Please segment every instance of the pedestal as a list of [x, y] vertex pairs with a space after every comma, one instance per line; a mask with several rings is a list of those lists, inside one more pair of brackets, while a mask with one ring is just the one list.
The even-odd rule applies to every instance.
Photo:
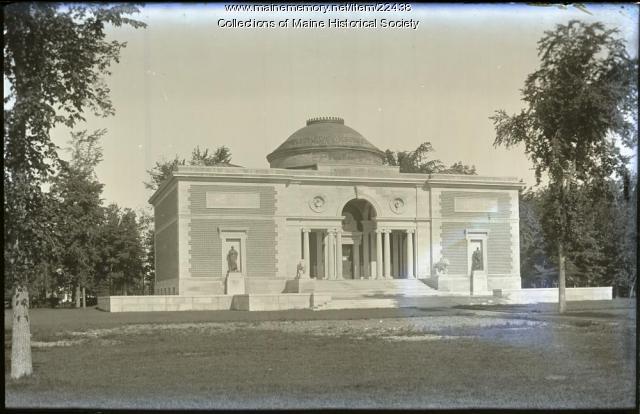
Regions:
[[471, 280], [471, 295], [481, 295], [486, 294], [488, 290], [487, 281], [487, 276], [485, 271], [479, 271], [475, 270], [477, 271], [472, 271]]
[[228, 272], [225, 282], [225, 295], [232, 295], [245, 294], [245, 278], [241, 273], [237, 272]]
[[307, 279], [297, 279], [293, 280], [293, 289], [295, 293], [313, 293], [314, 291], [314, 281], [315, 280], [306, 278]]

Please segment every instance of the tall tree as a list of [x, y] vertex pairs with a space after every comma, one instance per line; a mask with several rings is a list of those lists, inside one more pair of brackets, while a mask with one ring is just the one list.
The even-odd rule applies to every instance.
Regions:
[[417, 147], [414, 151], [394, 151], [387, 149], [385, 152], [384, 164], [394, 166], [399, 166], [402, 173], [416, 173], [431, 174], [435, 173], [452, 174], [463, 174], [472, 175], [476, 174], [475, 166], [471, 166], [465, 165], [460, 161], [448, 167], [441, 161], [432, 157], [432, 154], [435, 150], [430, 142], [424, 142]]
[[[198, 145], [192, 152], [191, 158], [188, 163], [188, 165], [195, 166], [230, 166], [231, 158], [231, 153], [228, 147], [224, 146], [218, 147], [211, 155], [208, 149], [201, 150]], [[151, 179], [149, 182], [144, 182], [146, 189], [156, 190], [166, 179], [170, 177], [173, 172], [177, 170], [179, 166], [187, 164], [187, 160], [176, 155], [173, 159], [169, 160], [157, 161], [152, 169], [147, 171]]]
[[154, 290], [155, 276], [155, 239], [154, 218], [153, 214], [146, 211], [142, 211], [138, 213], [139, 223], [143, 248], [143, 272], [143, 294], [153, 294]]
[[[574, 225], [579, 219], [576, 207], [581, 201], [577, 191], [586, 187], [601, 188], [613, 173], [623, 174], [627, 160], [620, 154], [618, 143], [633, 148], [637, 143], [637, 60], [629, 57], [623, 40], [619, 38], [617, 29], [608, 29], [601, 23], [589, 24], [571, 20], [567, 25], [558, 25], [555, 30], [546, 32], [538, 44], [538, 55], [541, 61], [539, 68], [527, 77], [521, 97], [528, 106], [519, 113], [511, 116], [501, 109], [493, 117], [496, 133], [495, 146], [504, 145], [508, 147], [524, 142], [525, 151], [533, 163], [538, 184], [544, 172], [548, 176], [550, 200], [545, 211], [544, 229], [548, 240], [554, 244], [559, 272], [559, 313], [565, 310], [566, 248], [577, 236]], [[599, 192], [591, 191], [593, 196]]]
[[61, 207], [61, 215], [58, 221], [59, 227], [60, 243], [63, 251], [61, 263], [63, 271], [67, 278], [68, 284], [75, 290], [76, 307], [80, 307], [80, 302], [82, 297], [82, 306], [86, 308], [86, 288], [92, 289], [95, 278], [95, 272], [98, 259], [99, 227], [102, 222], [103, 211], [101, 197], [103, 186], [98, 180], [94, 169], [102, 159], [102, 149], [100, 145], [100, 138], [105, 134], [107, 130], [99, 130], [90, 135], [85, 131], [73, 133], [68, 150], [71, 154], [70, 162], [62, 162], [62, 169], [54, 179], [51, 191]]
[[130, 25], [137, 28], [145, 25], [126, 16], [139, 10], [131, 5], [61, 5], [50, 3], [15, 3], [4, 8], [4, 76], [11, 86], [5, 99], [4, 180], [4, 246], [6, 282], [15, 286], [13, 311], [11, 378], [19, 378], [32, 373], [28, 316], [28, 288], [35, 276], [33, 262], [42, 253], [40, 240], [47, 239], [51, 231], [41, 219], [48, 203], [46, 194], [42, 190], [42, 185], [51, 175], [58, 159], [56, 148], [50, 138], [50, 130], [60, 123], [72, 128], [83, 119], [86, 109], [101, 117], [114, 113], [105, 80], [112, 62], [117, 61], [124, 42], [106, 41], [105, 26]]
[[104, 288], [108, 288], [110, 294], [117, 294], [127, 295], [131, 293], [141, 293], [143, 288], [144, 264], [146, 257], [143, 241], [144, 234], [141, 225], [143, 221], [139, 221], [135, 212], [128, 208], [121, 209], [114, 203], [105, 208], [105, 219], [100, 231], [100, 259], [97, 268], [98, 285]]

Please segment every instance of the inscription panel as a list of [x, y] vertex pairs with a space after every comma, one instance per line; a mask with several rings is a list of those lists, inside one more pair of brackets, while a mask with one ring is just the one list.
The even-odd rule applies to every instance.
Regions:
[[495, 198], [476, 198], [458, 197], [454, 197], [454, 212], [461, 212], [494, 213], [498, 213], [498, 200]]
[[260, 193], [247, 193], [215, 192], [206, 191], [206, 208], [227, 208], [231, 209], [238, 208], [245, 208], [256, 209], [260, 208]]

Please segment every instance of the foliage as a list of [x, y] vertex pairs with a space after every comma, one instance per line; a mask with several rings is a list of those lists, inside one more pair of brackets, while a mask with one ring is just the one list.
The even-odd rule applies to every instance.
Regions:
[[[626, 181], [628, 187], [625, 192], [625, 180], [607, 180], [606, 192], [595, 196], [589, 193], [589, 188], [576, 189], [579, 199], [574, 205], [575, 209], [574, 214], [577, 219], [572, 221], [572, 229], [573, 239], [565, 245], [567, 267], [566, 272], [567, 283], [571, 286], [613, 286], [615, 296], [632, 294], [637, 274], [635, 258], [637, 246], [636, 220], [637, 186], [634, 178], [632, 182]], [[554, 249], [554, 243], [548, 241], [555, 236], [547, 231], [550, 224], [543, 225], [546, 216], [545, 211], [553, 201], [551, 191], [547, 186], [534, 191], [530, 190], [523, 193], [520, 202], [520, 232], [521, 274], [524, 286], [530, 286], [542, 279], [546, 282], [557, 280], [558, 274], [554, 268], [558, 264]]]
[[495, 145], [509, 146], [524, 143], [526, 151], [534, 165], [536, 176], [539, 184], [543, 172], [549, 173], [552, 182], [560, 182], [569, 169], [574, 179], [587, 182], [596, 178], [603, 180], [615, 172], [620, 172], [629, 160], [621, 155], [614, 138], [618, 138], [622, 144], [631, 148], [637, 144], [636, 114], [637, 96], [637, 62], [629, 58], [623, 41], [616, 37], [618, 29], [607, 29], [600, 23], [588, 24], [572, 20], [566, 25], [558, 25], [555, 31], [547, 31], [538, 44], [538, 54], [541, 59], [541, 67], [527, 77], [522, 93], [528, 107], [512, 117], [500, 109], [492, 118], [496, 128]]
[[57, 221], [59, 242], [62, 248], [60, 261], [64, 286], [88, 287], [92, 288], [95, 277], [96, 264], [98, 260], [99, 227], [103, 217], [101, 196], [104, 185], [99, 182], [95, 174], [95, 168], [102, 159], [102, 149], [99, 143], [100, 139], [107, 131], [100, 130], [90, 135], [84, 131], [73, 133], [68, 150], [71, 154], [71, 159], [69, 163], [63, 162], [60, 172], [53, 180], [51, 192], [58, 202], [60, 215]]
[[520, 241], [521, 273], [522, 282], [525, 287], [532, 286], [541, 282], [536, 279], [544, 279], [546, 275], [548, 267], [551, 263], [546, 250], [545, 239], [541, 222], [541, 218], [543, 214], [544, 204], [546, 193], [543, 188], [536, 192], [532, 190], [526, 191], [521, 194], [519, 206], [520, 206], [519, 216], [520, 222]]
[[117, 294], [142, 293], [145, 254], [140, 226], [135, 212], [128, 208], [121, 209], [116, 204], [111, 204], [104, 209], [105, 216], [100, 231], [100, 258], [97, 265], [97, 272], [99, 276], [98, 282], [100, 286], [109, 286], [109, 294]]
[[140, 229], [143, 249], [143, 267], [142, 271], [143, 277], [143, 284], [146, 288], [146, 292], [150, 294], [154, 293], [155, 273], [155, 239], [154, 216], [150, 213], [146, 211], [142, 211], [138, 215]]
[[[146, 189], [155, 190], [181, 166], [186, 165], [187, 160], [176, 155], [173, 159], [169, 160], [157, 161], [152, 169], [146, 171], [150, 176], [151, 180], [144, 183]], [[231, 153], [228, 147], [222, 145], [216, 149], [213, 154], [209, 154], [209, 148], [202, 151], [198, 145], [192, 152], [192, 155], [188, 165], [197, 166], [215, 166], [220, 165], [227, 166], [231, 161]]]
[[446, 274], [448, 270], [448, 268], [450, 264], [449, 260], [443, 257], [440, 260], [434, 264], [434, 269], [440, 274]]
[[430, 174], [434, 173], [453, 174], [464, 174], [475, 175], [476, 171], [475, 166], [468, 166], [461, 163], [463, 162], [456, 162], [447, 168], [443, 162], [437, 159], [431, 159], [431, 154], [435, 150], [430, 142], [424, 142], [417, 147], [415, 151], [401, 151], [395, 152], [388, 149], [385, 151], [384, 164], [392, 166], [399, 166], [402, 173], [415, 173]]
[[118, 60], [119, 53], [125, 43], [105, 40], [104, 25], [143, 27], [143, 23], [124, 17], [138, 11], [133, 5], [74, 5], [63, 7], [53, 3], [15, 3], [4, 9], [4, 76], [10, 86], [5, 97], [4, 181], [5, 247], [5, 276], [10, 282], [29, 283], [34, 275], [34, 263], [39, 255], [48, 254], [41, 241], [51, 239], [52, 229], [44, 218], [49, 215], [47, 208], [52, 201], [42, 190], [42, 186], [58, 166], [56, 146], [50, 140], [49, 131], [59, 123], [71, 128], [84, 119], [84, 112], [88, 109], [99, 115], [106, 116], [114, 112], [103, 77], [110, 74], [109, 69], [111, 63]]
[[126, 44], [115, 41], [105, 41], [105, 25], [143, 27], [143, 23], [124, 17], [139, 10], [131, 5], [62, 5], [53, 3], [15, 3], [5, 7], [3, 33], [4, 38], [3, 57], [4, 80], [10, 85], [5, 96], [3, 156], [4, 166], [4, 237], [5, 283], [16, 286], [16, 303], [14, 310], [12, 337], [11, 378], [32, 374], [28, 312], [28, 289], [42, 268], [41, 264], [51, 260], [56, 251], [55, 230], [59, 223], [55, 199], [41, 189], [59, 166], [57, 149], [49, 137], [50, 130], [60, 123], [72, 129], [79, 121], [84, 121], [84, 111], [89, 110], [100, 117], [114, 113], [104, 77], [110, 74], [109, 67], [113, 61], [117, 62], [120, 50]]
[[[504, 145], [508, 147], [522, 143], [528, 156], [534, 165], [537, 183], [540, 184], [543, 172], [547, 174], [549, 181], [541, 221], [547, 247], [556, 251], [561, 293], [560, 310], [564, 310], [563, 292], [565, 280], [565, 269], [569, 274], [602, 275], [602, 254], [597, 234], [590, 230], [589, 217], [583, 214], [583, 207], [595, 203], [606, 194], [607, 182], [612, 175], [625, 176], [628, 159], [621, 154], [619, 144], [631, 147], [637, 144], [637, 117], [635, 113], [637, 101], [637, 61], [630, 59], [616, 29], [607, 29], [600, 23], [589, 24], [571, 20], [567, 25], [557, 25], [555, 30], [546, 32], [538, 44], [538, 54], [541, 60], [540, 67], [527, 77], [522, 93], [526, 108], [511, 116], [501, 109], [492, 117], [496, 131], [495, 146]], [[569, 256], [565, 253], [570, 250], [577, 254]], [[565, 267], [566, 257], [570, 260]]]

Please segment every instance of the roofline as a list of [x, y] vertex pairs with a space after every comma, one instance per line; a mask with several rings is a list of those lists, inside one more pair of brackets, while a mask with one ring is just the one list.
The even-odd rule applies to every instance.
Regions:
[[338, 145], [329, 145], [331, 146], [311, 147], [305, 147], [282, 149], [277, 149], [270, 153], [266, 157], [268, 162], [270, 162], [275, 158], [282, 156], [302, 154], [313, 152], [333, 150], [348, 150], [370, 152], [381, 157], [384, 157], [384, 152], [375, 147], [371, 148], [361, 147], [363, 146]]
[[244, 181], [288, 183], [295, 182], [310, 182], [360, 184], [393, 184], [407, 186], [434, 188], [445, 187], [467, 187], [523, 190], [526, 186], [523, 181], [513, 177], [500, 177], [469, 175], [400, 173], [395, 176], [382, 176], [374, 177], [359, 175], [332, 175], [320, 170], [270, 168], [254, 169], [239, 167], [231, 169], [227, 167], [207, 167], [181, 166], [178, 170], [173, 172], [170, 178], [164, 181], [149, 199], [149, 203], [153, 204], [175, 181], [182, 181], [190, 179], [197, 181], [202, 181], [208, 178], [215, 178], [227, 181]]

